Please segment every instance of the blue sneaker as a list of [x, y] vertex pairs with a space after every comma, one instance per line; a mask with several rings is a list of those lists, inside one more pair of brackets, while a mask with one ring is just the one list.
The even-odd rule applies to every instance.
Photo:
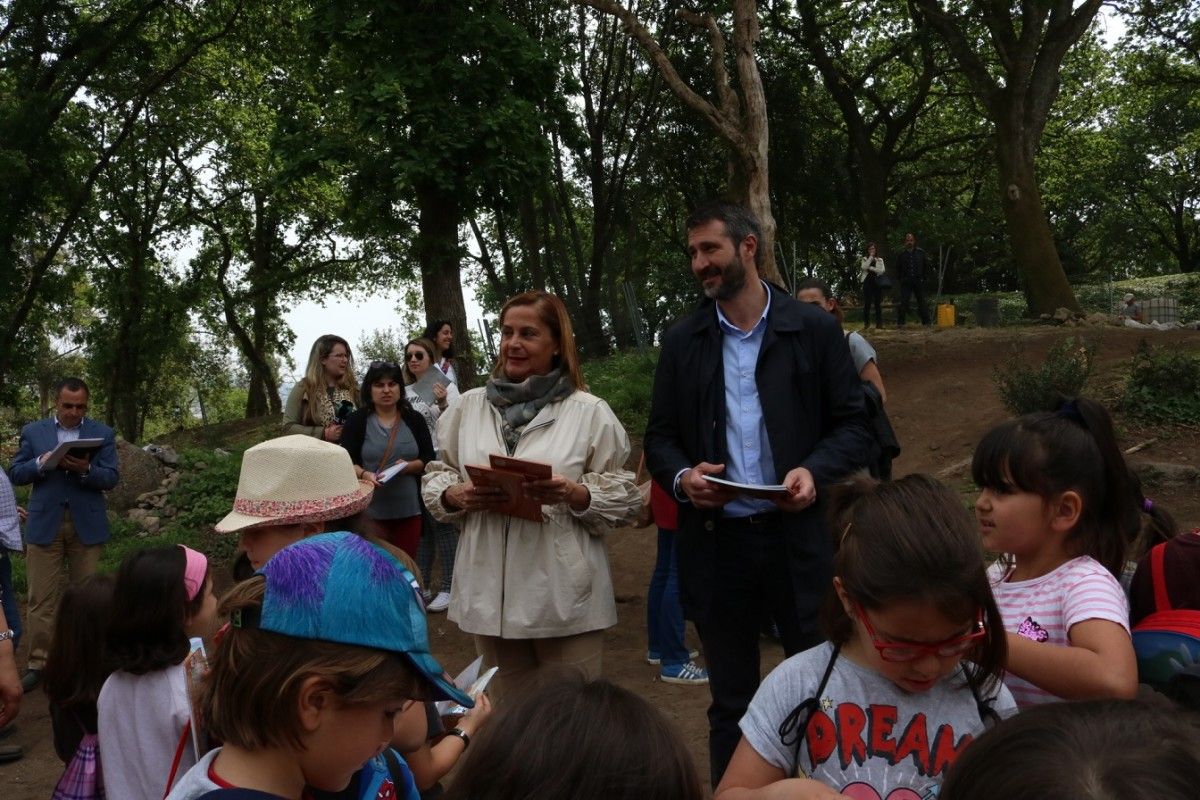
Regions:
[[663, 682], [684, 685], [700, 685], [709, 683], [708, 674], [706, 670], [689, 661], [677, 668], [671, 668], [663, 667], [660, 671], [660, 678]]
[[[646, 655], [646, 663], [657, 666], [661, 665], [661, 654], [657, 651], [648, 649]], [[696, 659], [700, 654], [699, 650], [694, 649], [689, 651], [689, 659]]]

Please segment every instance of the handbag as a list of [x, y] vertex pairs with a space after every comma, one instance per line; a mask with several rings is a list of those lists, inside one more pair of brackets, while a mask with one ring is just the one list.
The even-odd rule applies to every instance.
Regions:
[[104, 790], [99, 758], [98, 739], [97, 734], [85, 733], [52, 793], [52, 800], [105, 800], [106, 796]]
[[885, 273], [878, 275], [876, 279], [877, 287], [881, 290], [885, 290], [893, 288], [893, 283], [890, 277]]
[[633, 525], [638, 528], [643, 528], [654, 524], [654, 518], [651, 500], [651, 481], [648, 477], [645, 481], [641, 480], [645, 466], [645, 457], [644, 451], [640, 459], [635, 479], [638, 483], [638, 489], [641, 494], [641, 506]]

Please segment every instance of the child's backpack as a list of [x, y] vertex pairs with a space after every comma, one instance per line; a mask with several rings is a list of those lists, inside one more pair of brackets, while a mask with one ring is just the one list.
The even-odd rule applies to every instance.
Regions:
[[98, 739], [97, 734], [85, 733], [52, 793], [52, 800], [105, 800], [106, 796], [104, 790], [99, 758]]
[[[1190, 683], [1200, 662], [1200, 610], [1173, 608], [1168, 597], [1163, 568], [1166, 542], [1153, 547], [1149, 555], [1149, 571], [1155, 596], [1155, 611], [1142, 619], [1132, 630], [1132, 641], [1137, 658], [1139, 681], [1148, 684], [1157, 690], [1173, 696], [1179, 694], [1176, 690], [1181, 681]], [[1187, 704], [1185, 697], [1176, 697]]]

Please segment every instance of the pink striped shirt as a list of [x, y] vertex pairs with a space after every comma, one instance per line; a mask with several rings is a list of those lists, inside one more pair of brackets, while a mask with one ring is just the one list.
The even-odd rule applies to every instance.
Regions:
[[[1083, 556], [1068, 561], [1046, 575], [1023, 581], [1006, 580], [1011, 571], [997, 562], [989, 570], [993, 591], [1006, 630], [1034, 641], [1055, 645], [1069, 645], [1068, 631], [1077, 623], [1095, 619], [1109, 620], [1120, 625], [1128, 632], [1129, 611], [1126, 597], [1118, 581], [1101, 565], [1091, 557]], [[1020, 708], [1061, 699], [1049, 692], [1009, 673], [1004, 680]]]

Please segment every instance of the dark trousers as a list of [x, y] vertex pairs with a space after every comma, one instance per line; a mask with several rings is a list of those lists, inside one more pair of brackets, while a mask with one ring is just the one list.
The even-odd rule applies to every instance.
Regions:
[[926, 303], [923, 287], [921, 283], [904, 281], [900, 286], [900, 299], [898, 315], [898, 325], [905, 325], [910, 297], [915, 295], [919, 317], [923, 325], [930, 325], [930, 319]]
[[869, 328], [872, 305], [874, 310], [877, 327], [882, 328], [882, 290], [879, 286], [876, 278], [873, 275], [864, 280], [862, 289], [863, 299], [864, 326]]
[[830, 585], [829, 564], [815, 563], [802, 567], [800, 575], [790, 560], [780, 515], [773, 515], [766, 523], [756, 524], [748, 520], [728, 519], [721, 521], [717, 533], [716, 557], [719, 568], [719, 585], [713, 588], [711, 612], [696, 624], [709, 673], [712, 702], [708, 710], [711, 782], [716, 788], [742, 735], [738, 725], [760, 683], [760, 621], [770, 615], [778, 625], [785, 654], [791, 655], [821, 643], [815, 619], [799, 619], [796, 595], [816, 593], [823, 598]]
[[647, 604], [647, 620], [648, 650], [659, 657], [664, 670], [677, 669], [689, 660], [689, 650], [685, 643], [685, 622], [680, 600], [676, 551], [676, 531], [659, 527], [657, 541], [657, 558], [648, 589]]

